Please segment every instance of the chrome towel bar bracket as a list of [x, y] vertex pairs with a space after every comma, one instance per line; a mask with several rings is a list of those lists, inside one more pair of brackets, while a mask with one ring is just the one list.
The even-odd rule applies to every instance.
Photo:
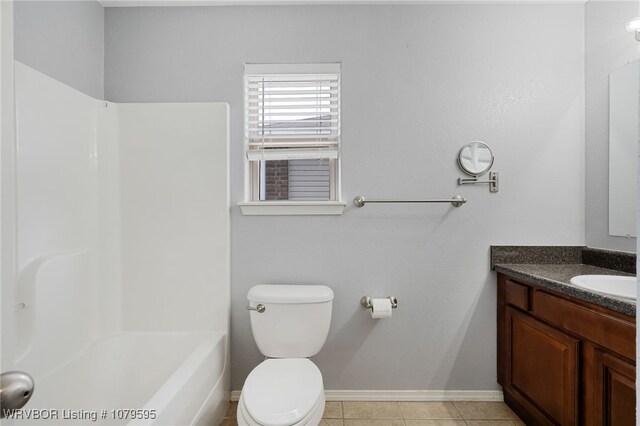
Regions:
[[[360, 303], [364, 308], [371, 309], [372, 307], [372, 298], [368, 296], [365, 296], [361, 298]], [[391, 306], [394, 310], [395, 309], [397, 308], [398, 304], [397, 298], [393, 296], [389, 296], [387, 297], [391, 302]]]
[[457, 195], [450, 199], [433, 199], [411, 200], [394, 200], [372, 199], [367, 199], [362, 196], [358, 196], [354, 198], [353, 202], [355, 206], [360, 208], [369, 203], [451, 203], [455, 207], [459, 207], [468, 201], [460, 195]]

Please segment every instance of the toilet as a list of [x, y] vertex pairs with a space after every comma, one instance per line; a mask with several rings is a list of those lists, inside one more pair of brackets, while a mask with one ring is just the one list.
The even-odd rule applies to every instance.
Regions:
[[256, 285], [248, 292], [251, 325], [254, 339], [261, 353], [267, 358], [252, 370], [245, 381], [238, 404], [237, 419], [239, 425], [280, 426], [304, 425], [315, 426], [321, 422], [325, 404], [325, 399], [322, 375], [317, 366], [308, 358], [318, 353], [325, 343], [329, 330], [332, 311], [333, 291], [325, 285]]

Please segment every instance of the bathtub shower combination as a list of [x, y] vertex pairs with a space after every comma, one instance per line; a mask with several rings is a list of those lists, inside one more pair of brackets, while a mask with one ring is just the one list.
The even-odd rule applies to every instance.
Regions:
[[15, 420], [15, 424], [38, 424], [38, 415], [42, 424], [94, 424], [118, 424], [214, 424], [221, 419], [227, 407], [229, 383], [228, 353], [229, 307], [228, 109], [227, 103], [119, 104], [93, 99], [22, 64], [16, 62], [15, 81], [17, 136], [16, 183], [16, 263], [15, 308], [11, 318], [14, 331], [14, 369], [27, 372], [36, 380], [34, 396], [23, 409], [29, 420]]

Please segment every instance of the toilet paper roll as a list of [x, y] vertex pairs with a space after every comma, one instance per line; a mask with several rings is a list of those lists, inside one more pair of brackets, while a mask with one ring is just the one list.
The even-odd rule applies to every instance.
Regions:
[[376, 319], [389, 318], [392, 316], [392, 307], [390, 299], [386, 298], [382, 299], [372, 299], [371, 317]]

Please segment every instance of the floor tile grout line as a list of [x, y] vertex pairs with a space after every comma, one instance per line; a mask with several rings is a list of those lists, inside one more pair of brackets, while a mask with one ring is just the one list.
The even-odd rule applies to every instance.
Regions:
[[466, 425], [468, 425], [467, 420], [457, 406], [455, 402], [457, 401], [451, 401], [452, 404], [454, 408], [458, 413], [460, 416], [460, 418], [464, 420]]
[[397, 408], [401, 418], [404, 425], [406, 425], [406, 420], [405, 416], [400, 407], [399, 401], [395, 401], [396, 405]]
[[394, 401], [398, 412], [400, 415], [400, 419], [402, 419], [403, 424], [406, 425], [406, 420], [403, 414], [398, 401]]

